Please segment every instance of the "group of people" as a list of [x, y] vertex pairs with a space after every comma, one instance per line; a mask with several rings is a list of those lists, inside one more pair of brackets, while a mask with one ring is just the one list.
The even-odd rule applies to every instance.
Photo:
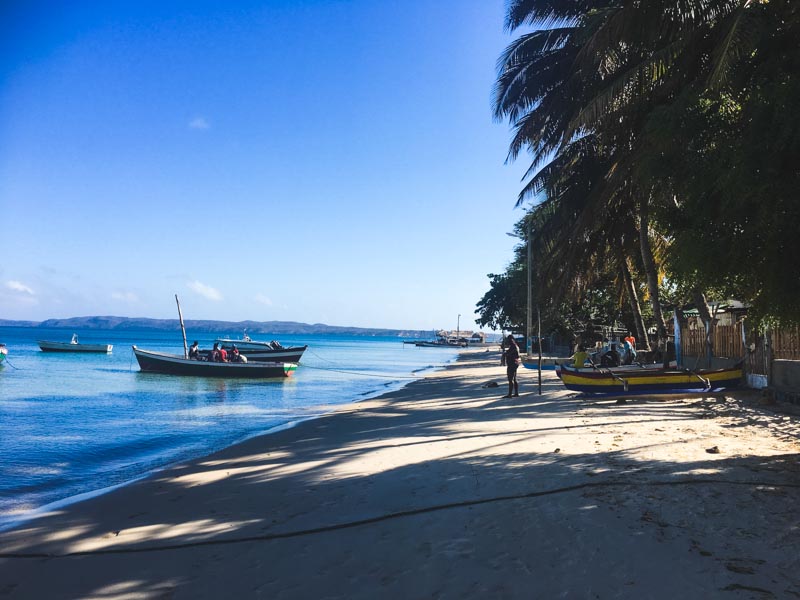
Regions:
[[[636, 338], [629, 332], [627, 336], [621, 342], [605, 340], [605, 347], [597, 353], [595, 353], [595, 358], [599, 358], [599, 365], [605, 367], [613, 367], [633, 364], [637, 356], [636, 347]], [[578, 368], [583, 368], [588, 360], [595, 367], [595, 362], [591, 358], [584, 345], [579, 344], [573, 356], [573, 365]]]
[[224, 347], [220, 347], [219, 343], [215, 342], [211, 351], [206, 351], [200, 350], [198, 341], [194, 341], [189, 349], [188, 358], [194, 360], [199, 360], [211, 362], [222, 362], [247, 363], [247, 358], [240, 353], [237, 347], [233, 345], [229, 353]]

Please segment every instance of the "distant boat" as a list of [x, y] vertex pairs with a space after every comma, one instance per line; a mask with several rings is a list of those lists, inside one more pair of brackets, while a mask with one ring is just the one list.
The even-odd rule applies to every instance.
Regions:
[[566, 388], [573, 391], [592, 393], [668, 393], [686, 391], [710, 391], [740, 386], [743, 376], [742, 367], [722, 369], [692, 371], [688, 369], [672, 368], [638, 368], [634, 366], [615, 368], [576, 368], [567, 364], [561, 364], [559, 371], [560, 377]]
[[241, 354], [247, 357], [248, 361], [269, 362], [285, 362], [298, 363], [308, 346], [306, 345], [301, 346], [285, 347], [276, 341], [266, 342], [254, 341], [249, 337], [245, 331], [242, 339], [238, 340], [226, 338], [218, 338], [214, 341], [229, 353], [235, 345]]
[[71, 342], [41, 341], [37, 342], [43, 352], [78, 352], [101, 353], [110, 353], [114, 345], [106, 344], [87, 344], [79, 343], [77, 334], [73, 334]]
[[294, 363], [270, 362], [235, 363], [231, 362], [209, 362], [201, 360], [189, 359], [179, 355], [142, 350], [134, 345], [132, 348], [142, 371], [179, 375], [228, 378], [232, 377], [255, 378], [273, 378], [288, 377], [292, 375], [298, 366]]
[[4, 343], [0, 343], [0, 366], [2, 366], [6, 358], [7, 354], [7, 349], [5, 344]]
[[415, 346], [420, 347], [437, 347], [460, 348], [467, 347], [468, 343], [463, 341], [458, 341], [438, 340], [436, 341], [425, 341], [415, 342]]

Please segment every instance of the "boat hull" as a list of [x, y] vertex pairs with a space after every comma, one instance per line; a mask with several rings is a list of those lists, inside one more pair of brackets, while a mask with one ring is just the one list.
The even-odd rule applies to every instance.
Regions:
[[133, 345], [133, 350], [142, 371], [177, 375], [225, 378], [282, 378], [291, 376], [297, 368], [297, 364], [280, 362], [240, 363], [223, 363], [202, 361], [184, 358], [183, 356], [142, 350]]
[[[560, 363], [568, 361], [570, 359], [551, 357], [542, 357], [541, 364], [541, 370], [556, 370]], [[522, 361], [522, 367], [533, 370], [538, 370], [539, 366], [539, 360], [534, 358], [532, 359], [524, 358]]]
[[605, 394], [618, 393], [670, 393], [682, 391], [712, 391], [736, 387], [741, 384], [743, 373], [740, 367], [727, 369], [693, 371], [674, 369], [643, 369], [638, 371], [627, 369], [623, 371], [604, 369], [579, 369], [561, 364], [560, 379], [567, 389], [580, 392]]
[[113, 350], [113, 345], [107, 344], [88, 344], [64, 342], [42, 341], [36, 341], [43, 352], [78, 352], [101, 353], [109, 353]]
[[216, 342], [229, 353], [235, 345], [241, 354], [247, 357], [248, 361], [267, 362], [279, 362], [298, 363], [308, 346], [288, 347], [277, 349], [272, 348], [267, 342], [258, 342], [227, 339], [217, 339]]

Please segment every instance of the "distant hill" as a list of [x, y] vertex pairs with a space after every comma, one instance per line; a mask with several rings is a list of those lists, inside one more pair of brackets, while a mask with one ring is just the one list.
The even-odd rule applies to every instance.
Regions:
[[[329, 334], [371, 336], [384, 336], [410, 338], [431, 338], [432, 331], [383, 329], [335, 326], [323, 324], [310, 324], [288, 321], [269, 321], [265, 322], [249, 321], [234, 322], [207, 320], [184, 320], [185, 328], [193, 330], [230, 334], [247, 330], [248, 334]], [[175, 330], [180, 328], [178, 319], [163, 319], [133, 318], [110, 316], [89, 316], [61, 319], [49, 319], [41, 322], [27, 321], [0, 320], [0, 326], [15, 327], [35, 327], [48, 328], [114, 330]]]

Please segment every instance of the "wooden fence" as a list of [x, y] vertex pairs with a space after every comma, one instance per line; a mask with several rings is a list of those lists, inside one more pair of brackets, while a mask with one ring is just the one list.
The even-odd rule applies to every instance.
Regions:
[[[744, 345], [742, 340], [741, 323], [733, 325], [719, 326], [713, 327], [712, 338], [713, 356], [737, 359], [744, 357]], [[706, 334], [705, 329], [702, 325], [698, 328], [691, 328], [685, 324], [681, 329], [681, 348], [684, 356], [705, 356], [706, 350]]]
[[[715, 325], [713, 332], [713, 356], [733, 359], [744, 359], [746, 371], [751, 374], [768, 376], [771, 361], [775, 359], [800, 360], [800, 326], [784, 327], [762, 332], [748, 330], [743, 321], [732, 325]], [[683, 356], [701, 357], [705, 355], [705, 330], [699, 319], [691, 324], [684, 324], [681, 328], [681, 347]], [[742, 327], [745, 327], [746, 341], [743, 341]]]

